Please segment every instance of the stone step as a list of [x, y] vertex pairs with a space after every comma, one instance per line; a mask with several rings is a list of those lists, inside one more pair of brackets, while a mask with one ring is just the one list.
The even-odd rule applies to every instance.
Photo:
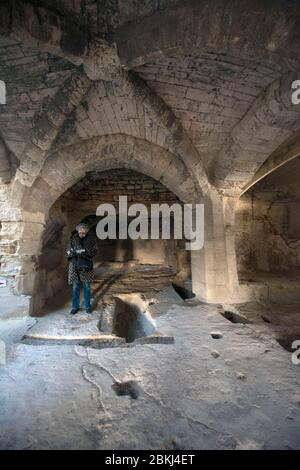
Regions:
[[51, 336], [47, 335], [31, 335], [29, 334], [24, 336], [22, 343], [26, 344], [35, 345], [50, 345], [48, 344], [57, 345], [78, 345], [86, 347], [90, 347], [99, 349], [106, 348], [110, 348], [124, 346], [126, 345], [125, 339], [118, 337], [114, 335], [108, 335], [98, 334], [91, 336], [75, 336], [71, 335], [69, 336], [55, 335]]
[[136, 338], [135, 341], [129, 343], [122, 337], [116, 334], [112, 333], [112, 329], [108, 330], [100, 329], [101, 312], [95, 311], [90, 315], [80, 312], [74, 315], [70, 316], [64, 308], [58, 311], [38, 319], [34, 325], [29, 329], [23, 337], [21, 342], [25, 344], [36, 345], [76, 345], [98, 349], [120, 347], [127, 347], [138, 344], [169, 344], [174, 341], [173, 337], [163, 334], [158, 331], [143, 337]]
[[100, 334], [92, 336], [72, 336], [74, 335], [67, 336], [55, 335], [51, 336], [47, 335], [25, 335], [22, 340], [22, 344], [34, 345], [38, 346], [43, 345], [76, 345], [98, 349], [120, 347], [130, 347], [139, 344], [170, 344], [174, 343], [174, 337], [169, 335], [165, 335], [158, 333], [139, 338], [130, 343], [127, 343], [124, 338], [114, 335]]

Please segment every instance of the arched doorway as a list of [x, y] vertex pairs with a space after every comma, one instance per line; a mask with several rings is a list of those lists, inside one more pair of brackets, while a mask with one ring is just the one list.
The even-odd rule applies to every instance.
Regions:
[[299, 291], [300, 271], [300, 226], [299, 221], [300, 199], [299, 183], [300, 171], [300, 157], [298, 156], [288, 161], [260, 180], [242, 195], [237, 206], [236, 217], [236, 242], [237, 262], [240, 282], [251, 290], [251, 298], [277, 303], [297, 303], [300, 299]]
[[150, 204], [183, 204], [177, 196], [158, 181], [142, 173], [126, 168], [118, 168], [100, 172], [89, 172], [78, 182], [62, 194], [51, 207], [42, 238], [42, 249], [38, 259], [37, 272], [39, 287], [35, 291], [37, 309], [36, 314], [54, 298], [60, 295], [63, 303], [67, 297], [64, 292], [66, 290], [67, 266], [65, 255], [71, 233], [79, 222], [85, 221], [89, 226], [91, 234], [95, 237], [98, 247], [98, 252], [94, 260], [95, 282], [93, 288], [93, 306], [104, 300], [108, 300], [112, 295], [125, 293], [140, 292], [151, 296], [169, 286], [174, 281], [190, 287], [191, 281], [190, 252], [186, 250], [184, 240], [174, 238], [174, 233], [171, 229], [170, 239], [117, 239], [100, 240], [96, 234], [97, 224], [101, 218], [95, 214], [99, 204], [108, 203], [115, 207], [118, 214], [119, 196], [127, 196], [128, 206], [137, 203], [143, 204], [149, 211], [148, 223], [150, 224]]

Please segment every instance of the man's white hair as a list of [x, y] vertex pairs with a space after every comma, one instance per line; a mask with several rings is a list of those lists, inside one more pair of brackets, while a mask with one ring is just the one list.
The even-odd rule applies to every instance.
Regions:
[[79, 223], [76, 227], [77, 232], [80, 228], [87, 230], [86, 231], [90, 230], [89, 229], [89, 226], [85, 223]]

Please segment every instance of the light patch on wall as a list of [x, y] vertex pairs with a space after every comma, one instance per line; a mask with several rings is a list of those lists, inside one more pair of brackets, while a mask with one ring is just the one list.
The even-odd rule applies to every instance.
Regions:
[[4, 278], [0, 278], [0, 289], [2, 287], [6, 287], [7, 283], [7, 280]]

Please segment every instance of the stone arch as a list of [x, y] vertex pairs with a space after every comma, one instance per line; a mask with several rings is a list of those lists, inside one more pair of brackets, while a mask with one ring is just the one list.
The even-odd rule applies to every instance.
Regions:
[[25, 186], [31, 186], [41, 170], [53, 143], [55, 140], [65, 120], [79, 104], [84, 96], [89, 90], [91, 83], [85, 73], [79, 67], [66, 81], [51, 100], [35, 121], [32, 130], [30, 137], [22, 154], [20, 164], [17, 170], [15, 179]]
[[[187, 0], [182, 4], [178, 4], [172, 7], [158, 10], [134, 23], [128, 22], [115, 33], [115, 39], [122, 63], [129, 69], [165, 55], [177, 53], [196, 53], [214, 50], [223, 53], [229, 51], [243, 53], [255, 58], [272, 59], [294, 67], [299, 66], [299, 41], [295, 40], [298, 36], [300, 16], [299, 5], [295, 0], [286, 5], [283, 1], [255, 0], [250, 3], [246, 0], [217, 0], [213, 5], [207, 0]], [[77, 65], [83, 64], [88, 54], [89, 42], [87, 32], [72, 21], [69, 17], [64, 18], [52, 9], [19, 0], [7, 1], [1, 3], [1, 12], [0, 34], [16, 39], [47, 52], [59, 55]]]
[[201, 188], [196, 186], [185, 165], [178, 157], [165, 149], [138, 138], [120, 134], [92, 138], [79, 144], [69, 146], [50, 155], [32, 187], [27, 187], [16, 208], [20, 212], [18, 226], [22, 229], [17, 231], [17, 257], [15, 261], [18, 265], [19, 274], [16, 280], [15, 293], [32, 295], [32, 311], [39, 307], [39, 298], [36, 294], [39, 290], [38, 274], [36, 270], [38, 256], [42, 246], [42, 237], [49, 210], [56, 200], [69, 188], [85, 176], [86, 172], [99, 171], [123, 167], [141, 172], [161, 182], [184, 203], [205, 203], [204, 247], [191, 252], [192, 281], [195, 292], [204, 302], [224, 302], [233, 301], [237, 295], [237, 285], [236, 266], [228, 263], [233, 249], [232, 238], [227, 213], [231, 214], [232, 210], [225, 210], [226, 201], [213, 189], [203, 194]]
[[300, 138], [299, 133], [291, 139], [289, 139], [274, 152], [270, 156], [259, 169], [248, 183], [243, 187], [241, 195], [248, 191], [248, 190], [258, 182], [277, 169], [300, 155]]
[[[65, 250], [69, 243], [69, 236], [80, 221], [89, 224], [90, 231], [97, 241], [98, 251], [94, 259], [95, 277], [95, 282], [92, 287], [94, 302], [105, 296], [106, 290], [110, 291], [109, 296], [115, 293], [120, 293], [126, 284], [131, 291], [141, 291], [146, 290], [151, 296], [152, 285], [163, 288], [169, 286], [175, 275], [177, 280], [189, 282], [191, 276], [190, 253], [184, 250], [184, 242], [175, 240], [171, 234], [171, 239], [135, 240], [130, 238], [123, 240], [118, 238], [106, 240], [97, 239], [96, 232], [96, 227], [101, 218], [95, 211], [101, 202], [112, 204], [116, 207], [118, 213], [118, 196], [127, 194], [128, 200], [128, 208], [133, 203], [143, 203], [150, 210], [150, 203], [181, 204], [180, 200], [161, 183], [138, 171], [133, 171], [124, 167], [115, 169], [87, 173], [83, 178], [60, 196], [50, 209], [43, 232], [41, 249], [37, 262], [37, 269], [36, 284], [32, 294], [34, 309], [33, 313], [38, 314], [42, 304], [51, 306], [51, 301], [59, 291], [59, 298], [63, 299], [68, 290], [67, 283], [67, 274], [68, 264], [65, 258]], [[144, 280], [141, 284], [141, 276], [145, 275]], [[119, 226], [118, 219], [115, 225]]]
[[126, 24], [116, 33], [116, 40], [121, 61], [130, 68], [136, 67], [171, 54], [189, 54], [211, 51], [216, 51], [223, 54], [228, 52], [243, 54], [253, 59], [272, 60], [294, 67], [299, 67], [299, 41], [295, 40], [298, 35], [300, 16], [299, 5], [295, 2], [291, 2], [288, 7], [280, 1], [256, 0], [250, 3], [246, 0], [235, 0], [230, 2], [222, 0], [213, 3], [206, 0], [189, 0], [170, 9], [160, 10], [134, 24]]
[[27, 187], [16, 207], [20, 212], [20, 218], [19, 225], [21, 229], [16, 241], [18, 245], [17, 251], [18, 257], [15, 262], [19, 263], [19, 274], [15, 292], [32, 295], [34, 300], [34, 295], [39, 288], [38, 275], [36, 271], [37, 259], [42, 246], [42, 238], [49, 211], [54, 202], [68, 189], [84, 177], [87, 172], [94, 171], [100, 171], [122, 167], [135, 170], [145, 174], [159, 181], [177, 196], [182, 202], [189, 203], [196, 202], [201, 196], [201, 188], [196, 187], [183, 162], [177, 157], [165, 149], [143, 140], [123, 135], [109, 135], [90, 139], [79, 144], [72, 145], [54, 153], [48, 158], [40, 174], [36, 179], [32, 187]]
[[274, 153], [260, 169], [244, 190], [236, 205], [236, 241], [237, 269], [240, 283], [248, 290], [248, 299], [258, 296], [262, 301], [279, 303], [284, 302], [298, 302], [299, 282], [298, 278], [299, 266], [299, 230], [298, 226], [300, 153], [299, 135], [293, 141], [289, 140]]
[[88, 38], [87, 33], [71, 20], [69, 16], [63, 17], [56, 13], [55, 9], [51, 10], [42, 6], [33, 4], [20, 0], [3, 0], [0, 6], [0, 34], [19, 41], [28, 46], [63, 57], [76, 65], [80, 65], [87, 51], [88, 43]]
[[214, 169], [214, 184], [228, 193], [240, 194], [247, 181], [251, 181], [256, 172], [264, 165], [270, 155], [279, 148], [283, 141], [287, 141], [299, 131], [300, 121], [300, 107], [292, 103], [292, 84], [297, 78], [297, 73], [289, 71], [271, 84], [268, 89], [259, 95], [243, 118], [234, 128], [225, 142], [221, 151], [215, 160]]
[[61, 194], [78, 181], [89, 171], [100, 171], [108, 169], [124, 167], [137, 170], [160, 181], [184, 202], [194, 202], [201, 194], [201, 188], [195, 186], [185, 165], [179, 158], [164, 148], [151, 144], [147, 141], [123, 134], [113, 134], [94, 138], [64, 148], [49, 156], [39, 175], [31, 188], [27, 188], [19, 204], [23, 210], [37, 212], [44, 212], [49, 209], [54, 202]]

